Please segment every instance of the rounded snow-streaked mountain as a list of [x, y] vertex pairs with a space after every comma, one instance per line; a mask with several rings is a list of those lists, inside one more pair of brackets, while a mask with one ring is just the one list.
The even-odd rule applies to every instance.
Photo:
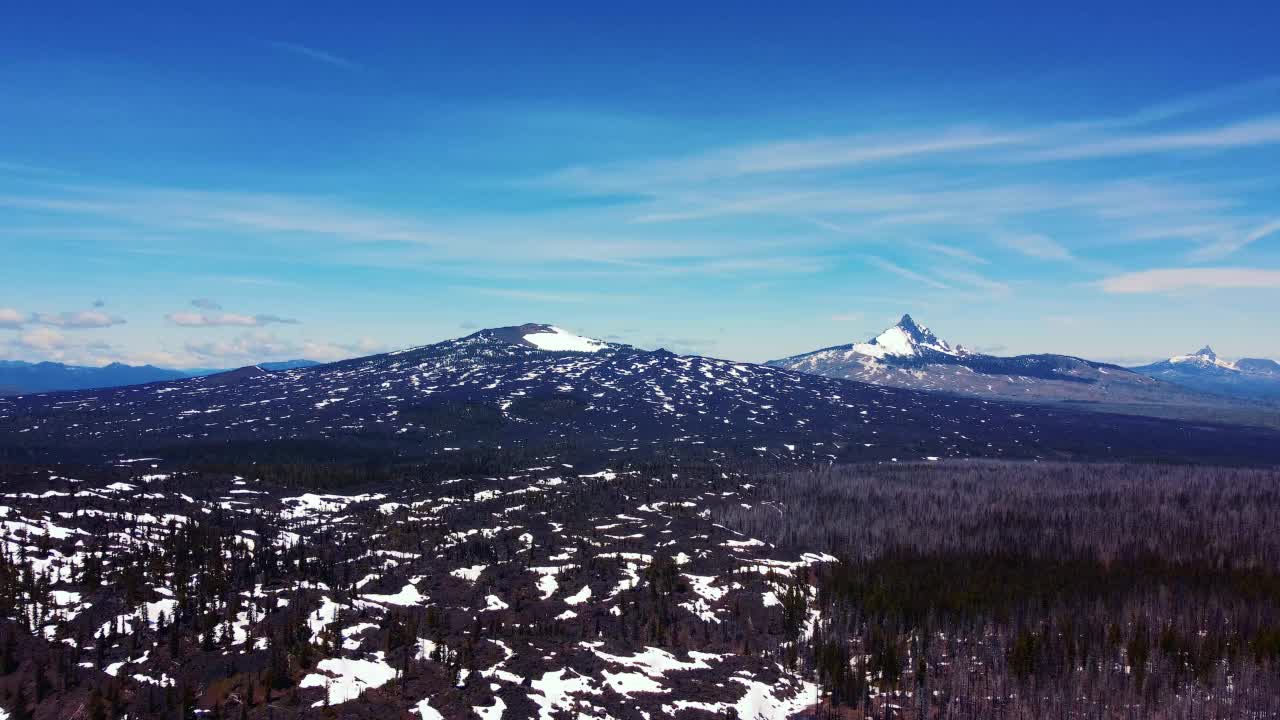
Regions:
[[1263, 439], [1242, 431], [1228, 435], [1171, 423], [1114, 416], [1081, 416], [1075, 412], [936, 395], [810, 375], [761, 365], [653, 351], [581, 337], [550, 325], [534, 324], [483, 330], [466, 337], [400, 351], [307, 368], [270, 372], [252, 368], [203, 378], [114, 389], [0, 399], [0, 450], [16, 457], [85, 453], [191, 452], [202, 447], [249, 453], [273, 443], [303, 442], [416, 456], [460, 448], [561, 444], [608, 449], [672, 443], [765, 450], [797, 458], [864, 460], [1018, 456], [1161, 457], [1165, 455], [1254, 458]]

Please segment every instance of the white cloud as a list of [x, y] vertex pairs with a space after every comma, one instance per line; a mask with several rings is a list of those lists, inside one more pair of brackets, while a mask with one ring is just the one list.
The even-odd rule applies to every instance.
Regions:
[[125, 323], [125, 319], [97, 310], [83, 310], [85, 311], [54, 313], [39, 313], [34, 316], [33, 322], [56, 327], [71, 329], [100, 328], [109, 327]]
[[124, 319], [96, 309], [79, 311], [51, 313], [32, 313], [22, 312], [12, 308], [0, 308], [0, 328], [13, 329], [20, 329], [28, 325], [41, 325], [66, 329], [104, 328], [126, 323]]
[[30, 320], [30, 316], [26, 313], [21, 312], [11, 308], [0, 308], [0, 328], [17, 329], [21, 327]]
[[202, 364], [206, 363], [242, 365], [273, 360], [306, 359], [327, 362], [386, 351], [386, 346], [367, 338], [351, 343], [334, 343], [305, 340], [297, 341], [266, 332], [248, 332], [230, 339], [186, 343], [184, 348], [187, 354], [199, 359], [187, 364]]
[[176, 325], [187, 327], [258, 327], [273, 324], [299, 324], [298, 320], [270, 314], [247, 315], [243, 314], [230, 313], [175, 312], [165, 316], [169, 321]]
[[50, 361], [89, 366], [100, 366], [112, 362], [121, 362], [133, 365], [149, 364], [169, 368], [200, 367], [233, 367], [274, 360], [305, 359], [327, 362], [383, 352], [392, 348], [368, 338], [349, 343], [288, 339], [263, 331], [246, 332], [228, 340], [214, 340], [188, 343], [180, 349], [122, 348], [101, 340], [85, 340], [79, 335], [63, 333], [62, 329], [48, 326], [33, 326], [0, 341], [0, 357], [34, 361]]
[[22, 345], [32, 349], [47, 351], [64, 349], [68, 344], [66, 337], [54, 329], [48, 328], [36, 328], [23, 332], [17, 341]]
[[1216, 268], [1181, 268], [1157, 269], [1128, 273], [1105, 278], [1098, 284], [1105, 292], [1118, 294], [1160, 293], [1199, 288], [1213, 289], [1280, 288], [1280, 270], [1272, 270], [1237, 267], [1220, 267]]
[[101, 365], [118, 358], [111, 345], [101, 340], [92, 340], [86, 341], [65, 335], [58, 329], [46, 326], [25, 329], [16, 336], [0, 341], [0, 357], [32, 361], [51, 361], [82, 365]]

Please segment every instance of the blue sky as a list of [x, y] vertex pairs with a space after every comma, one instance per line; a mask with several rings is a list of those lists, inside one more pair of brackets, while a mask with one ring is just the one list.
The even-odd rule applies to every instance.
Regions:
[[164, 4], [35, 6], [8, 9], [0, 36], [0, 357], [100, 364], [115, 361], [208, 367], [301, 356], [324, 360], [455, 337], [481, 327], [539, 321], [637, 345], [757, 361], [867, 337], [908, 311], [953, 342], [998, 353], [1060, 352], [1129, 363], [1193, 350], [1208, 341], [1225, 357], [1280, 355], [1280, 57], [1273, 38], [1280, 12], [1262, 3], [1195, 7], [1083, 4], [1028, 14], [1025, 3], [870, 8], [851, 3], [615, 7], [485, 5], [483, 11], [369, 4], [343, 10], [231, 3], [195, 10]]

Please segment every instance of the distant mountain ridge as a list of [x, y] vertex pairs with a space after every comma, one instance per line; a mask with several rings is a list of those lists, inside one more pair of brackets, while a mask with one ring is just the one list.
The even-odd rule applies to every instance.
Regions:
[[[1061, 354], [1032, 354], [1007, 357], [974, 352], [941, 339], [907, 314], [899, 322], [868, 341], [843, 344], [767, 362], [770, 366], [881, 385], [1006, 400], [1083, 403], [1109, 410], [1178, 417], [1213, 417], [1228, 404], [1200, 387], [1186, 385], [1166, 376]], [[1205, 407], [1215, 408], [1210, 412], [1196, 414]]]
[[[967, 398], [854, 382], [749, 363], [654, 351], [582, 337], [545, 323], [486, 329], [462, 338], [300, 369], [270, 372], [255, 366], [213, 376], [119, 388], [0, 398], [0, 457], [80, 460], [127, 456], [218, 459], [424, 457], [458, 451], [573, 448], [574, 452], [615, 451], [668, 453], [678, 445], [700, 453], [765, 454], [816, 462], [983, 457], [1126, 459], [1179, 457], [1200, 460], [1273, 463], [1280, 460], [1280, 434], [1274, 430], [1081, 412], [1065, 408]], [[880, 344], [887, 354], [903, 351], [887, 338]]]
[[1170, 357], [1166, 360], [1139, 367], [1132, 368], [1135, 372], [1204, 392], [1227, 396], [1255, 399], [1280, 400], [1280, 363], [1270, 359], [1245, 358], [1232, 362], [1220, 358], [1207, 344], [1195, 353]]
[[[80, 366], [48, 361], [34, 362], [0, 360], [0, 396], [50, 392], [69, 390], [86, 390], [133, 385], [218, 374], [229, 370], [209, 368], [189, 369], [173, 369], [147, 365], [135, 366], [117, 362], [102, 366]], [[261, 363], [256, 366], [268, 371], [290, 370], [320, 364], [310, 360], [296, 359], [285, 361]]]

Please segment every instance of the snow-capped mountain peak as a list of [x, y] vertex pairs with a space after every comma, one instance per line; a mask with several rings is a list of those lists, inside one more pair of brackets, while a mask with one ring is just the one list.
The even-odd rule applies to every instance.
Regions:
[[1216, 354], [1212, 348], [1206, 345], [1195, 353], [1170, 357], [1166, 360], [1132, 369], [1143, 374], [1200, 391], [1221, 395], [1273, 402], [1280, 399], [1280, 365], [1272, 360], [1261, 358], [1242, 358], [1232, 361], [1225, 360]]
[[932, 332], [926, 327], [917, 323], [909, 314], [904, 314], [895, 326], [907, 331], [924, 336], [933, 337]]
[[1174, 363], [1194, 363], [1200, 365], [1217, 367], [1232, 370], [1237, 369], [1233, 363], [1220, 359], [1214, 351], [1209, 345], [1206, 345], [1193, 354], [1170, 357], [1169, 362]]
[[[883, 385], [1022, 401], [1087, 402], [1098, 408], [1111, 404], [1128, 406], [1137, 403], [1179, 407], [1207, 401], [1199, 393], [1156, 382], [1166, 376], [1157, 371], [1172, 368], [1186, 374], [1239, 375], [1245, 370], [1237, 364], [1223, 362], [1208, 346], [1195, 355], [1184, 356], [1146, 368], [1127, 369], [1119, 366], [1063, 355], [1043, 353], [1004, 357], [971, 350], [946, 342], [906, 314], [897, 323], [868, 341], [829, 347], [772, 361], [767, 364], [792, 370]], [[1280, 369], [1258, 362], [1258, 376], [1280, 377]]]
[[930, 351], [951, 355], [961, 354], [963, 350], [957, 347], [953, 347], [945, 341], [940, 339], [927, 327], [919, 324], [908, 314], [904, 314], [897, 324], [889, 328], [868, 342], [855, 344], [852, 349], [859, 354], [877, 358], [888, 356], [911, 357]]

